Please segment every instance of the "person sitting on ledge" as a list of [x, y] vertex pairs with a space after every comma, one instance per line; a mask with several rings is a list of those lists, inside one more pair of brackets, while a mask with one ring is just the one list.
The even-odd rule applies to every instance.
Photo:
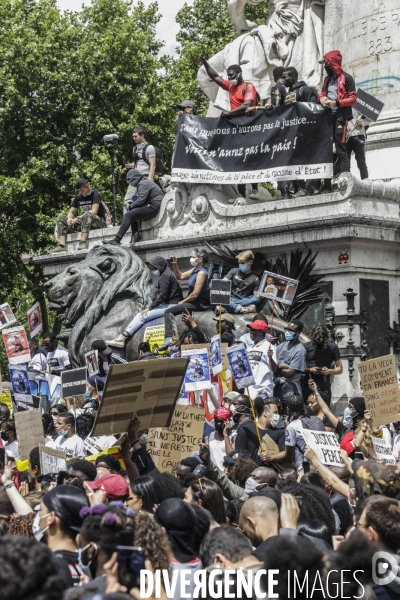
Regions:
[[178, 115], [179, 116], [183, 114], [188, 114], [195, 115], [196, 113], [197, 107], [195, 103], [193, 101], [189, 100], [184, 100], [181, 104], [177, 104], [176, 106], [178, 110], [177, 116]]
[[[66, 252], [66, 238], [68, 234], [81, 231], [81, 241], [78, 246], [77, 250], [79, 251], [87, 249], [87, 240], [90, 229], [100, 229], [106, 227], [105, 214], [105, 210], [97, 191], [91, 190], [89, 182], [83, 178], [79, 178], [76, 182], [75, 186], [77, 193], [73, 202], [67, 215], [60, 214], [57, 218], [56, 226], [59, 244], [49, 252], [53, 253]], [[80, 208], [84, 211], [83, 216], [74, 217], [75, 211]]]
[[208, 263], [208, 255], [206, 250], [195, 248], [190, 259], [191, 269], [183, 273], [179, 269], [178, 262], [176, 257], [171, 257], [173, 270], [178, 280], [188, 280], [188, 294], [186, 298], [178, 302], [177, 305], [167, 309], [164, 314], [165, 322], [165, 340], [159, 350], [166, 350], [171, 342], [173, 333], [173, 326], [172, 315], [182, 314], [186, 308], [190, 311], [200, 311], [211, 310], [210, 295], [210, 291], [208, 281], [208, 272], [204, 265]]
[[[236, 256], [240, 267], [231, 269], [225, 276], [224, 280], [232, 280], [231, 300], [230, 304], [221, 310], [221, 312], [227, 312], [239, 314], [256, 313], [256, 304], [260, 301], [257, 296], [260, 282], [258, 276], [252, 272], [252, 268], [254, 257], [252, 250], [247, 250]], [[215, 310], [216, 314], [220, 314], [220, 307], [218, 305]]]
[[157, 290], [157, 294], [153, 302], [146, 308], [135, 316], [122, 333], [117, 336], [114, 340], [105, 340], [109, 346], [123, 348], [127, 339], [135, 334], [141, 327], [145, 323], [163, 316], [166, 309], [176, 305], [183, 299], [183, 294], [175, 275], [168, 266], [167, 260], [160, 256], [156, 256], [149, 261], [148, 265], [154, 276], [159, 276]]
[[127, 174], [127, 178], [128, 184], [137, 189], [136, 194], [129, 203], [128, 210], [123, 217], [121, 225], [114, 239], [110, 240], [103, 240], [103, 244], [119, 245], [130, 225], [132, 230], [131, 244], [140, 241], [141, 237], [138, 231], [140, 221], [152, 219], [157, 215], [160, 209], [163, 198], [163, 194], [160, 188], [145, 175], [141, 174], [137, 169], [130, 169]]

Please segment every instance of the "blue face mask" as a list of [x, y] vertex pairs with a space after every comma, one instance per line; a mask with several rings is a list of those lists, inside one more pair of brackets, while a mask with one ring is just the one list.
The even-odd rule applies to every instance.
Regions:
[[65, 429], [61, 430], [60, 429], [57, 433], [58, 436], [63, 437], [67, 434], [67, 430]]
[[284, 333], [286, 342], [287, 341], [292, 341], [295, 337], [295, 332], [291, 331], [285, 331]]
[[248, 266], [245, 264], [239, 264], [239, 270], [242, 272], [247, 272], [248, 270]]
[[344, 410], [343, 417], [343, 425], [347, 428], [351, 426], [352, 424], [352, 409], [349, 407], [348, 407]]

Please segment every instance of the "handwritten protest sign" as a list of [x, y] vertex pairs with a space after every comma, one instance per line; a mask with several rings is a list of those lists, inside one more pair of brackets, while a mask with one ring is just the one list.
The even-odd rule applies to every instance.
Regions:
[[400, 404], [400, 393], [395, 360], [393, 355], [388, 355], [359, 363], [358, 367], [366, 408], [371, 413], [373, 420], [373, 424], [375, 427], [393, 422], [399, 420]]
[[176, 466], [184, 456], [188, 456], [194, 451], [199, 450], [199, 445], [202, 441], [204, 424], [204, 409], [193, 406], [176, 406], [172, 419], [170, 427], [166, 428], [150, 428], [148, 433], [147, 450], [151, 456], [157, 468], [161, 471], [173, 472]]
[[17, 437], [19, 445], [20, 460], [28, 459], [30, 451], [34, 448], [44, 443], [44, 437], [42, 419], [40, 410], [31, 410], [29, 411], [19, 412], [15, 413], [15, 421]]
[[314, 450], [321, 462], [325, 465], [330, 465], [343, 466], [343, 462], [340, 453], [340, 449], [338, 440], [333, 432], [328, 432], [324, 433], [320, 431], [308, 430], [303, 429], [302, 434], [307, 446]]
[[280, 453], [280, 450], [278, 446], [271, 437], [267, 434], [266, 433], [262, 439], [262, 444], [263, 452], [265, 452], [270, 456], [276, 455], [276, 454]]
[[51, 474], [57, 474], [61, 471], [67, 471], [67, 466], [66, 455], [63, 451], [50, 448], [44, 445], [45, 444], [40, 444], [39, 447], [40, 459], [41, 473], [42, 475]]
[[190, 360], [185, 375], [185, 392], [211, 389], [211, 376], [210, 371], [208, 350], [203, 348], [199, 348], [195, 350], [182, 350], [181, 353], [182, 358], [189, 358]]
[[376, 456], [377, 459], [394, 464], [397, 463], [393, 455], [391, 446], [387, 444], [385, 440], [377, 438], [372, 435], [372, 440]]

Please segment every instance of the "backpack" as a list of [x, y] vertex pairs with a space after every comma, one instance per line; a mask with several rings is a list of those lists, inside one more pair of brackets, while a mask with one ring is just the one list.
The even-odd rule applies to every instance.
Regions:
[[[261, 98], [257, 90], [256, 91], [256, 106], [261, 106]], [[244, 98], [245, 93], [247, 88], [248, 82], [245, 82], [242, 87], [242, 94]]]
[[[163, 153], [159, 147], [153, 146], [155, 151], [156, 157], [156, 167], [155, 174], [159, 175], [163, 175]], [[138, 159], [142, 159], [145, 163], [149, 165], [150, 163], [146, 156], [146, 150], [150, 144], [147, 141], [142, 148], [140, 154], [135, 146], [133, 153], [135, 164]]]
[[322, 420], [317, 417], [313, 416], [309, 417], [305, 417], [301, 418], [301, 422], [304, 429], [309, 430], [321, 431], [326, 432], [325, 427]]

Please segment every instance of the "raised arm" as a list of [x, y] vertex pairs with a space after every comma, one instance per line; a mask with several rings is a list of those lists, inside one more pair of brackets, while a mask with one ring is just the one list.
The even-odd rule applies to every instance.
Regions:
[[323, 413], [328, 419], [334, 428], [335, 430], [339, 421], [335, 415], [331, 412], [328, 406], [320, 395], [317, 388], [316, 384], [314, 380], [310, 379], [308, 384], [311, 390], [314, 394], [319, 405]]
[[170, 257], [171, 261], [171, 265], [173, 269], [174, 273], [178, 280], [185, 280], [189, 278], [193, 270], [193, 269], [190, 270], [183, 273], [180, 271], [177, 258], [174, 256]]
[[221, 87], [223, 87], [223, 80], [219, 75], [209, 64], [204, 54], [202, 52], [199, 56], [200, 61], [202, 62], [209, 77], [216, 83]]
[[304, 455], [317, 470], [321, 477], [337, 491], [341, 494], [346, 498], [349, 496], [350, 489], [348, 484], [339, 479], [327, 466], [323, 465], [315, 453], [310, 447], [306, 447]]

